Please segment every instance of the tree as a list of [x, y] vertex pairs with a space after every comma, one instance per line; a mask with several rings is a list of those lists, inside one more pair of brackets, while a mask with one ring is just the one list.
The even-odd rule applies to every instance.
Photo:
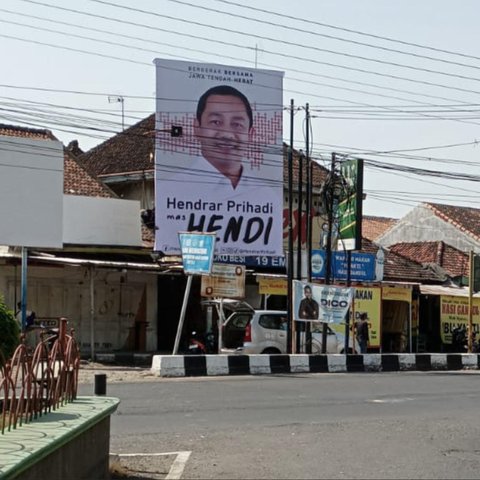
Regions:
[[[8, 360], [13, 354], [20, 341], [20, 328], [15, 318], [14, 313], [10, 310], [4, 302], [4, 298], [0, 296], [0, 352], [3, 356], [5, 360]], [[0, 363], [2, 358], [0, 354]]]

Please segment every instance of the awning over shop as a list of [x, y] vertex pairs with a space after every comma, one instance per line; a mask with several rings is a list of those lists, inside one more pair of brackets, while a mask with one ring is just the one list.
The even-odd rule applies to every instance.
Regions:
[[[426, 295], [449, 296], [457, 296], [468, 297], [469, 293], [468, 287], [449, 287], [437, 285], [421, 285], [420, 290], [421, 294]], [[473, 295], [476, 298], [480, 298], [480, 292]]]

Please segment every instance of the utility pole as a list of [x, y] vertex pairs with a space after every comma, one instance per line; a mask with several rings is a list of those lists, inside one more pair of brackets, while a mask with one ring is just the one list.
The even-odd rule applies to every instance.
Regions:
[[[306, 223], [307, 221], [306, 230], [306, 242], [307, 272], [307, 281], [311, 283], [311, 221], [312, 217], [311, 213], [312, 203], [311, 199], [312, 191], [311, 161], [310, 158], [310, 121], [309, 104], [306, 102], [305, 109], [305, 134], [306, 170]], [[311, 323], [307, 322], [305, 326], [305, 336], [306, 352], [304, 353], [311, 354], [312, 352], [312, 348]]]
[[470, 250], [469, 257], [469, 285], [468, 308], [468, 339], [468, 353], [472, 353], [473, 345], [473, 303], [474, 281], [474, 252]]
[[287, 276], [287, 352], [288, 354], [292, 353], [293, 323], [293, 307], [292, 303], [293, 297], [292, 293], [293, 267], [293, 197], [293, 153], [294, 131], [294, 100], [291, 98], [290, 105], [290, 145], [288, 155], [288, 220], [288, 253]]
[[[297, 219], [297, 266], [296, 279], [301, 281], [302, 277], [302, 251], [303, 229], [303, 154], [301, 151], [298, 158], [297, 185], [298, 198]], [[295, 352], [300, 352], [301, 348], [301, 336], [304, 329], [304, 322], [295, 322], [295, 326], [296, 336], [295, 341], [296, 345]]]
[[[331, 276], [332, 254], [332, 234], [334, 219], [334, 200], [336, 183], [335, 179], [336, 157], [336, 153], [333, 151], [331, 159], [331, 165], [330, 180], [327, 191], [328, 232], [326, 250], [326, 261], [325, 284], [330, 286]], [[322, 353], [326, 353], [328, 327], [326, 323], [323, 323], [322, 336]]]

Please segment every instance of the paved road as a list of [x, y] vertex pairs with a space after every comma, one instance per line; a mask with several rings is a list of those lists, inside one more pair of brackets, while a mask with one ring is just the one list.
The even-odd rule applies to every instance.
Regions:
[[[143, 384], [109, 384], [107, 394], [121, 398], [121, 404], [117, 414], [112, 418], [112, 451], [127, 453], [191, 452], [181, 478], [438, 478], [480, 478], [480, 417], [479, 404], [480, 374], [476, 372], [404, 372], [388, 374], [320, 374], [249, 377], [226, 377], [191, 379], [167, 379]], [[80, 393], [90, 394], [93, 388], [89, 385], [81, 387]], [[142, 478], [166, 478], [162, 476], [147, 475]]]

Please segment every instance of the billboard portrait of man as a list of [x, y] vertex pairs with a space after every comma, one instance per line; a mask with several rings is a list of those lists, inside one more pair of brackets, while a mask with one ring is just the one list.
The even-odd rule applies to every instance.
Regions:
[[[177, 236], [180, 231], [216, 232], [216, 254], [257, 255], [282, 255], [283, 168], [282, 145], [282, 89], [283, 73], [245, 68], [157, 59], [157, 100], [155, 164], [156, 208], [156, 238], [155, 249], [165, 253], [175, 254], [179, 252]], [[172, 126], [182, 133], [176, 136], [171, 136]]]
[[242, 179], [243, 167], [242, 161], [252, 136], [253, 124], [253, 118], [252, 109], [248, 100], [239, 90], [227, 85], [219, 85], [211, 88], [200, 97], [197, 108], [194, 130], [196, 137], [200, 143], [202, 156], [220, 173], [226, 177], [230, 182], [232, 189], [236, 189]]

